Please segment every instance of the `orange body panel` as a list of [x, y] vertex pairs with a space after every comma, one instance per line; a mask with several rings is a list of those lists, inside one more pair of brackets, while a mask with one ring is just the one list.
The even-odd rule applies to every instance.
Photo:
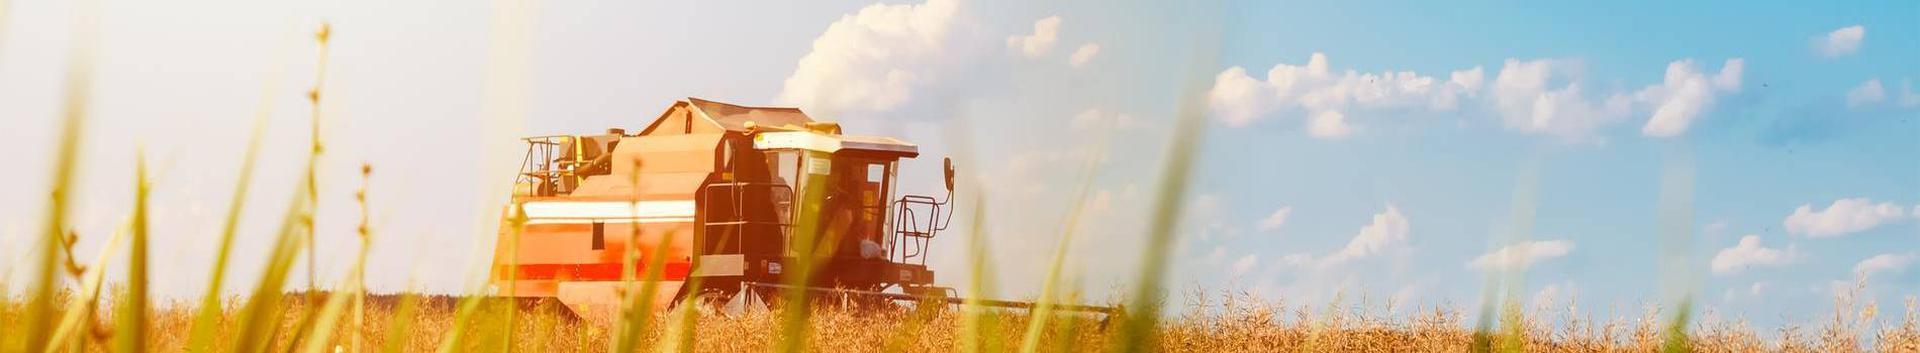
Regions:
[[[518, 195], [512, 199], [518, 210], [508, 208], [505, 219], [523, 216], [526, 223], [516, 230], [509, 221], [501, 224], [493, 263], [491, 281], [498, 294], [519, 297], [557, 297], [575, 310], [617, 304], [615, 293], [628, 273], [644, 280], [648, 264], [660, 258], [664, 265], [659, 289], [668, 295], [656, 300], [655, 306], [666, 305], [691, 266], [694, 231], [694, 194], [715, 167], [715, 150], [723, 135], [719, 133], [701, 134], [679, 134], [623, 136], [610, 152], [610, 171], [600, 175], [583, 176], [574, 188], [563, 194], [542, 196]], [[631, 251], [637, 256], [629, 273], [622, 256]]]

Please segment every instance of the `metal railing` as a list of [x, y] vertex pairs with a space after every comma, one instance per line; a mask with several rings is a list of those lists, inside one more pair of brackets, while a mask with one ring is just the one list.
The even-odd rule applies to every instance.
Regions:
[[552, 196], [569, 193], [579, 182], [579, 176], [575, 174], [576, 161], [563, 159], [569, 155], [579, 157], [578, 151], [567, 151], [567, 146], [571, 146], [575, 149], [579, 149], [576, 137], [568, 135], [554, 135], [523, 138], [529, 145], [514, 181], [514, 188], [527, 188], [523, 191], [518, 189], [513, 193], [531, 196]]
[[946, 200], [936, 200], [928, 196], [914, 195], [906, 195], [894, 202], [895, 214], [893, 218], [893, 230], [894, 236], [888, 239], [889, 259], [897, 263], [925, 264], [927, 248], [932, 238], [937, 236], [938, 232], [946, 229], [951, 220], [952, 210], [948, 205], [952, 198], [950, 193]]

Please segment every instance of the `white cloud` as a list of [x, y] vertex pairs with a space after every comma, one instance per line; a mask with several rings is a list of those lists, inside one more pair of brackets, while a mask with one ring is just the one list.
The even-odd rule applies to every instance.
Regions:
[[1321, 113], [1314, 114], [1308, 124], [1308, 131], [1310, 136], [1323, 138], [1334, 139], [1345, 137], [1351, 135], [1353, 128], [1345, 122], [1345, 115], [1338, 111], [1322, 111]]
[[1213, 111], [1229, 126], [1246, 126], [1266, 112], [1265, 101], [1269, 99], [1263, 87], [1264, 83], [1247, 75], [1245, 69], [1237, 66], [1228, 69], [1216, 75], [1215, 84], [1209, 93], [1209, 100]]
[[1884, 101], [1886, 97], [1885, 91], [1880, 81], [1877, 79], [1870, 79], [1851, 89], [1845, 94], [1846, 102], [1848, 107], [1855, 108]]
[[1423, 108], [1431, 110], [1453, 109], [1461, 95], [1472, 96], [1484, 79], [1480, 68], [1454, 72], [1447, 82], [1408, 71], [1365, 73], [1349, 70], [1339, 73], [1330, 70], [1328, 57], [1322, 53], [1313, 53], [1304, 65], [1280, 63], [1269, 69], [1264, 80], [1253, 78], [1241, 67], [1231, 67], [1218, 74], [1208, 97], [1214, 113], [1230, 126], [1243, 126], [1276, 113], [1301, 113], [1309, 135], [1324, 138], [1346, 137], [1357, 130], [1347, 120], [1348, 112], [1355, 109], [1404, 109]]
[[1717, 95], [1738, 92], [1744, 65], [1742, 58], [1727, 59], [1718, 75], [1709, 78], [1695, 68], [1690, 58], [1669, 63], [1664, 81], [1660, 84], [1647, 87], [1636, 93], [1636, 98], [1655, 107], [1653, 113], [1641, 130], [1645, 136], [1669, 137], [1683, 134], [1699, 116], [1712, 108]]
[[1408, 71], [1369, 73], [1331, 71], [1328, 56], [1316, 52], [1303, 64], [1280, 63], [1268, 70], [1264, 79], [1251, 76], [1244, 67], [1231, 67], [1218, 74], [1208, 98], [1213, 112], [1229, 126], [1245, 126], [1263, 118], [1278, 116], [1300, 116], [1307, 132], [1313, 137], [1334, 138], [1349, 136], [1361, 128], [1351, 120], [1358, 111], [1422, 109], [1437, 111], [1457, 109], [1463, 99], [1483, 99], [1507, 129], [1525, 133], [1554, 135], [1573, 140], [1589, 139], [1595, 130], [1627, 119], [1639, 105], [1651, 112], [1641, 132], [1647, 136], [1664, 137], [1681, 135], [1702, 115], [1711, 110], [1719, 96], [1740, 92], [1744, 77], [1744, 59], [1728, 58], [1718, 72], [1703, 72], [1689, 59], [1676, 60], [1668, 64], [1663, 81], [1632, 92], [1589, 97], [1584, 85], [1582, 65], [1578, 61], [1553, 59], [1507, 59], [1489, 84], [1485, 68], [1477, 67], [1449, 72], [1445, 81]]
[[1388, 205], [1386, 210], [1382, 213], [1374, 215], [1370, 223], [1359, 230], [1344, 248], [1321, 259], [1320, 263], [1322, 267], [1339, 265], [1348, 261], [1374, 255], [1386, 250], [1391, 247], [1399, 246], [1407, 241], [1410, 229], [1408, 220], [1392, 205]]
[[1856, 264], [1853, 269], [1854, 273], [1858, 276], [1863, 277], [1882, 272], [1897, 272], [1904, 271], [1907, 267], [1915, 262], [1916, 258], [1916, 253], [1906, 253], [1904, 254], [1880, 254], [1861, 261]]
[[1538, 262], [1567, 255], [1574, 247], [1574, 243], [1567, 240], [1551, 240], [1547, 241], [1523, 241], [1516, 244], [1506, 246], [1482, 255], [1468, 262], [1467, 267], [1472, 269], [1483, 270], [1512, 271], [1522, 270]]
[[1782, 221], [1788, 232], [1817, 238], [1838, 236], [1867, 230], [1885, 223], [1896, 221], [1908, 215], [1902, 206], [1887, 202], [1877, 204], [1866, 198], [1838, 199], [1822, 211], [1814, 211], [1811, 204], [1803, 204]]
[[939, 79], [932, 67], [948, 50], [948, 36], [955, 30], [959, 9], [958, 0], [929, 0], [923, 4], [870, 5], [851, 15], [844, 16], [813, 41], [811, 51], [801, 58], [793, 74], [786, 79], [778, 101], [799, 106], [821, 116], [860, 111], [873, 112], [888, 111], [911, 101], [914, 88], [925, 86]]
[[1062, 20], [1059, 16], [1052, 16], [1036, 21], [1033, 26], [1034, 34], [1010, 36], [1006, 41], [1008, 47], [1016, 50], [1028, 57], [1039, 57], [1045, 55], [1057, 43], [1059, 30]]
[[1903, 108], [1920, 107], [1920, 93], [1915, 93], [1910, 79], [1901, 80], [1898, 94], [1891, 96], [1888, 88], [1877, 78], [1872, 78], [1848, 90], [1845, 96], [1846, 103], [1849, 108], [1860, 108], [1879, 105], [1888, 102], [1891, 98], [1891, 104], [1896, 107]]
[[1734, 58], [1728, 60], [1724, 63], [1721, 71], [1715, 75], [1712, 82], [1716, 90], [1731, 92], [1740, 92], [1744, 68], [1744, 60], [1740, 58]]
[[1478, 91], [1485, 82], [1484, 71], [1481, 67], [1477, 66], [1471, 69], [1454, 71], [1450, 75], [1450, 82], [1463, 89], [1466, 94], [1473, 95]]
[[1583, 96], [1580, 64], [1576, 62], [1546, 59], [1526, 61], [1508, 58], [1497, 75], [1492, 88], [1493, 105], [1507, 128], [1521, 132], [1549, 134], [1571, 139], [1586, 139], [1595, 129], [1624, 119], [1630, 111], [1632, 101], [1624, 95], [1614, 94], [1602, 102], [1594, 102]]
[[1721, 250], [1711, 261], [1710, 265], [1713, 273], [1717, 275], [1730, 275], [1737, 274], [1749, 267], [1760, 266], [1778, 266], [1788, 264], [1796, 260], [1797, 254], [1790, 248], [1784, 251], [1762, 246], [1760, 238], [1756, 235], [1747, 235], [1741, 239], [1736, 246]]
[[1847, 55], [1857, 52], [1866, 34], [1864, 27], [1859, 25], [1855, 25], [1834, 30], [1825, 35], [1812, 38], [1812, 45], [1819, 54], [1829, 57], [1838, 57]]
[[1256, 229], [1262, 232], [1267, 232], [1279, 229], [1285, 224], [1291, 214], [1292, 206], [1284, 206], [1274, 211], [1257, 223]]
[[1087, 43], [1077, 48], [1069, 57], [1069, 62], [1072, 67], [1082, 67], [1093, 59], [1100, 51], [1101, 47], [1097, 44]]
[[1257, 255], [1250, 254], [1241, 257], [1232, 264], [1232, 272], [1235, 277], [1249, 273], [1258, 264], [1258, 259]]

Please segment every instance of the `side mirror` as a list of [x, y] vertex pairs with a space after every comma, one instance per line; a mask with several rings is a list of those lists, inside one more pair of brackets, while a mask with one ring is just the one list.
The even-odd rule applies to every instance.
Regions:
[[950, 194], [954, 189], [954, 179], [955, 171], [953, 163], [950, 157], [944, 159], [944, 165], [945, 185]]

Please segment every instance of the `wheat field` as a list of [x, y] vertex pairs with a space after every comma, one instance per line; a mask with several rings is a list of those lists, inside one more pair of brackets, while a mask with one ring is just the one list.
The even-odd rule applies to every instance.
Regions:
[[[1153, 333], [1154, 350], [1188, 352], [1363, 352], [1396, 351], [1445, 352], [1474, 351], [1476, 334], [1465, 325], [1462, 312], [1446, 308], [1406, 308], [1388, 316], [1391, 306], [1360, 303], [1295, 306], [1260, 299], [1242, 292], [1222, 292], [1206, 303], [1193, 303], [1192, 313], [1172, 318]], [[457, 296], [368, 295], [364, 323], [337, 325], [325, 345], [343, 351], [445, 351], [600, 352], [611, 348], [610, 323], [581, 319], [548, 302], [521, 302], [514, 311], [507, 300], [482, 303], [473, 324], [456, 324]], [[1838, 312], [1822, 323], [1761, 332], [1739, 321], [1704, 321], [1692, 328], [1685, 350], [1700, 352], [1842, 352], [1853, 351], [1920, 352], [1920, 309], [1910, 299], [1904, 313], [1880, 319], [1869, 311]], [[808, 350], [826, 352], [917, 352], [952, 351], [963, 346], [961, 311], [951, 310], [916, 310], [905, 308], [819, 308], [811, 316]], [[1487, 348], [1502, 351], [1555, 352], [1650, 352], [1662, 350], [1661, 326], [1652, 307], [1642, 317], [1593, 319], [1570, 309], [1534, 308], [1519, 321], [1521, 335], [1492, 333]], [[782, 339], [778, 312], [751, 310], [730, 315], [700, 315], [692, 334], [680, 338], [689, 352], [771, 351]], [[1118, 328], [1094, 316], [1064, 316], [1040, 336], [1039, 352], [1110, 351]], [[152, 351], [187, 351], [194, 310], [192, 302], [166, 303], [149, 316], [150, 329], [144, 340]], [[1030, 314], [1009, 311], [990, 313], [984, 336], [975, 338], [982, 351], [1006, 351], [1023, 343], [1019, 329], [1031, 321]], [[304, 304], [304, 292], [290, 295], [286, 312], [275, 325], [287, 332], [300, 326], [301, 313], [314, 308]], [[235, 339], [234, 314], [240, 301], [228, 300], [214, 335], [219, 342]], [[100, 327], [74, 351], [105, 352], [119, 333]], [[23, 303], [11, 299], [0, 310], [0, 325], [18, 328]], [[638, 340], [641, 347], [666, 348], [661, 340], [677, 338], [665, 328], [645, 331]], [[289, 351], [306, 344], [297, 334], [275, 337], [268, 351]], [[454, 347], [443, 347], [444, 338], [456, 333], [473, 338]], [[3, 347], [16, 352], [25, 337], [7, 334]], [[500, 318], [510, 312], [519, 317], [510, 331]], [[1847, 298], [1837, 298], [1836, 305], [1846, 305]], [[657, 314], [654, 320], [667, 320], [667, 314]]]

